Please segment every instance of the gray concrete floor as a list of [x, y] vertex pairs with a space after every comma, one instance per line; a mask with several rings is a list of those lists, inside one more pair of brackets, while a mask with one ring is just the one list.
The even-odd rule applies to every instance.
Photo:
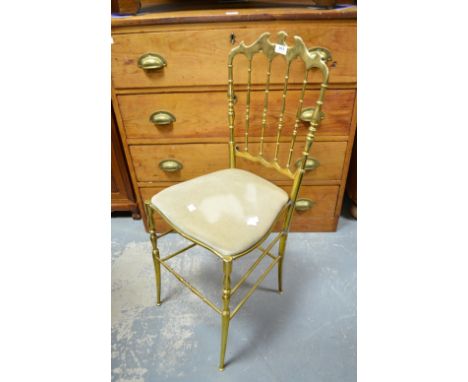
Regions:
[[[170, 274], [162, 268], [162, 306], [155, 306], [155, 286], [150, 244], [141, 222], [126, 217], [112, 218], [112, 381], [220, 381], [301, 381], [356, 382], [356, 221], [342, 216], [336, 233], [293, 233], [289, 236], [284, 268], [284, 292], [278, 295], [276, 268], [272, 271], [231, 322], [226, 357], [226, 368], [222, 373], [217, 370], [220, 342], [220, 318], [214, 311], [195, 296]], [[220, 306], [222, 271], [221, 261], [202, 248], [195, 248], [170, 260], [172, 266], [195, 286]], [[186, 241], [173, 235], [169, 235], [159, 241], [162, 254], [182, 248]], [[257, 256], [247, 256], [234, 263], [232, 280], [234, 284]], [[239, 301], [270, 261], [267, 257], [239, 291], [233, 302]]]

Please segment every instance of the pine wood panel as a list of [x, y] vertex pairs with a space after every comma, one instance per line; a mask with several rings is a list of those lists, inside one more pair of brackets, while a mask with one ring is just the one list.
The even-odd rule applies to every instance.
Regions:
[[[339, 190], [339, 186], [302, 186], [298, 199], [305, 198], [315, 201], [314, 205], [310, 210], [301, 212], [295, 211], [292, 222], [291, 231], [301, 232], [316, 231], [330, 231], [334, 230], [336, 220], [333, 213], [334, 208], [336, 204]], [[163, 190], [165, 187], [145, 187], [140, 188], [141, 200], [150, 200], [152, 196]], [[171, 227], [156, 213], [156, 228], [158, 232], [166, 231]], [[285, 191], [289, 193], [291, 187], [281, 186]], [[282, 223], [278, 223], [274, 230], [280, 230]], [[146, 218], [144, 220], [146, 225]]]
[[118, 132], [113, 111], [111, 113], [111, 211], [131, 211], [134, 218], [138, 218], [140, 216], [133, 192], [123, 152], [121, 146], [120, 138]]
[[[265, 31], [272, 32], [272, 41], [275, 41], [276, 33], [284, 29], [290, 36], [289, 42], [294, 35], [300, 35], [308, 47], [323, 46], [333, 52], [333, 60], [337, 63], [330, 77], [330, 83], [356, 82], [356, 26], [353, 22], [334, 24], [332, 29], [326, 21], [318, 23], [265, 23], [260, 27], [256, 26], [247, 28], [229, 27], [201, 30], [172, 31], [171, 33], [157, 32], [137, 34], [114, 34], [112, 48], [112, 75], [113, 83], [116, 88], [162, 87], [175, 86], [219, 85], [227, 83], [227, 69], [226, 58], [232, 48], [230, 40], [231, 32], [235, 35], [237, 41], [253, 42]], [[167, 61], [167, 66], [160, 71], [144, 71], [137, 66], [139, 57], [148, 52], [160, 53]], [[261, 54], [254, 59], [252, 77], [253, 83], [261, 83], [265, 81], [265, 64], [266, 58]], [[243, 83], [247, 72], [247, 60], [240, 56], [235, 59], [234, 83]], [[282, 83], [284, 78], [284, 61], [279, 57], [274, 62], [271, 83]], [[303, 65], [299, 60], [291, 67], [290, 82], [299, 83], [303, 78]]]
[[357, 7], [341, 8], [332, 10], [326, 9], [316, 9], [293, 7], [282, 7], [278, 3], [278, 7], [266, 8], [261, 7], [257, 8], [237, 8], [234, 12], [230, 9], [177, 10], [176, 12], [144, 12], [134, 17], [116, 18], [112, 18], [112, 26], [117, 31], [125, 31], [142, 32], [154, 29], [154, 26], [171, 26], [176, 29], [180, 24], [205, 25], [216, 23], [216, 25], [237, 23], [268, 22], [275, 20], [287, 20], [293, 23], [299, 21], [307, 20], [310, 22], [315, 22], [319, 20], [355, 20], [357, 16]]
[[[228, 167], [228, 144], [186, 144], [172, 145], [133, 145], [130, 149], [136, 174], [138, 181], [181, 181], [189, 179]], [[319, 159], [320, 164], [318, 168], [306, 173], [304, 180], [340, 180], [346, 148], [346, 142], [315, 142], [311, 151], [311, 157]], [[270, 180], [285, 180], [284, 176], [274, 170], [266, 168], [256, 163], [239, 158], [236, 167], [251, 171]], [[160, 162], [167, 159], [174, 159], [182, 163], [183, 169], [176, 172], [164, 172], [159, 166]], [[288, 144], [282, 144], [280, 148], [279, 161], [285, 164], [289, 148]], [[292, 163], [299, 157], [303, 149], [303, 142], [296, 142], [295, 153]], [[265, 157], [272, 157], [274, 150], [274, 143], [267, 143], [265, 147]], [[250, 144], [251, 152], [258, 152], [259, 144]]]
[[341, 212], [345, 189], [346, 189], [346, 183], [351, 157], [354, 139], [356, 134], [357, 126], [357, 99], [356, 97], [354, 105], [353, 117], [352, 117], [350, 133], [348, 139], [343, 170], [342, 174], [340, 192], [338, 198], [338, 202], [335, 211], [335, 215], [339, 216]]
[[[339, 186], [311, 186], [303, 185], [299, 193], [298, 200], [304, 198], [312, 200], [314, 203], [311, 209], [306, 211], [295, 211], [293, 217], [291, 225], [291, 231], [297, 232], [320, 231], [331, 231], [335, 229], [334, 209], [336, 205], [339, 191]], [[281, 186], [288, 194], [292, 188], [288, 186]], [[277, 224], [275, 230], [279, 231], [282, 227], [282, 222]]]
[[137, 13], [140, 8], [140, 1], [136, 0], [111, 0], [111, 9], [112, 13], [129, 14], [133, 14]]
[[[128, 95], [118, 96], [127, 138], [178, 139], [182, 138], [215, 137], [228, 137], [227, 118], [227, 101], [226, 92], [210, 92], [204, 93], [189, 92], [185, 93], [175, 93]], [[327, 94], [324, 106], [324, 112], [326, 116], [318, 131], [316, 136], [325, 136], [348, 135], [353, 109], [355, 90], [330, 90]], [[251, 92], [251, 112], [250, 116], [251, 124], [249, 132], [251, 136], [260, 136], [264, 91]], [[275, 136], [281, 108], [281, 91], [271, 91], [269, 98], [268, 126], [265, 132], [265, 136]], [[284, 136], [291, 134], [295, 119], [295, 110], [300, 95], [299, 91], [288, 92], [288, 107], [285, 114], [285, 125], [283, 131]], [[236, 115], [236, 134], [239, 138], [244, 135], [245, 92], [237, 92]], [[156, 126], [149, 120], [150, 114], [161, 110], [171, 112], [176, 118], [176, 122], [170, 125]], [[318, 95], [318, 91], [314, 90], [308, 92], [305, 98], [304, 107], [313, 106]], [[301, 123], [298, 135], [304, 137], [307, 133], [308, 124]], [[209, 111], [205, 106], [210, 105]]]

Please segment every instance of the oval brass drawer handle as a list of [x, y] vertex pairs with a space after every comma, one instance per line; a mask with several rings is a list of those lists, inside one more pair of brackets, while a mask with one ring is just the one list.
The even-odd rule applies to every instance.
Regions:
[[302, 199], [298, 199], [295, 204], [295, 210], [298, 211], [306, 211], [312, 208], [312, 207], [315, 203], [315, 202], [309, 199], [303, 198]]
[[323, 60], [327, 62], [332, 60], [332, 57], [331, 53], [328, 49], [321, 47], [313, 47], [308, 49], [308, 51], [311, 53], [317, 53], [322, 59]]
[[167, 64], [166, 60], [160, 55], [155, 53], [146, 53], [139, 58], [138, 63], [138, 67], [139, 67], [144, 70], [159, 70], [168, 65]]
[[[309, 108], [304, 108], [301, 113], [300, 117], [299, 117], [301, 121], [306, 122], [310, 122], [312, 121], [312, 117], [314, 112], [314, 108], [312, 107], [307, 107]], [[322, 110], [320, 113], [320, 120], [323, 120], [325, 116], [325, 115]]]
[[182, 163], [179, 162], [179, 161], [171, 159], [167, 159], [169, 160], [164, 160], [159, 163], [159, 166], [163, 171], [168, 172], [175, 172], [180, 171], [183, 167]]
[[151, 115], [149, 119], [154, 125], [160, 126], [165, 125], [169, 125], [176, 121], [176, 119], [174, 115], [166, 111], [157, 111], [152, 114]]
[[[320, 163], [317, 159], [310, 157], [306, 160], [305, 171], [309, 171], [313, 170], [318, 167], [319, 167]], [[301, 164], [302, 159], [298, 159], [295, 163], [296, 168], [299, 168]]]

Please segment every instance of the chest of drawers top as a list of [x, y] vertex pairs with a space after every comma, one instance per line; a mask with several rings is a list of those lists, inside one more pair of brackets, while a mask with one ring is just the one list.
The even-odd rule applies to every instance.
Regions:
[[125, 17], [121, 16], [113, 17], [111, 24], [112, 28], [122, 28], [122, 32], [127, 27], [139, 27], [159, 25], [172, 25], [202, 23], [216, 23], [216, 24], [233, 22], [276, 21], [287, 20], [291, 21], [298, 20], [355, 20], [357, 17], [357, 6], [343, 6], [332, 10], [322, 9], [312, 9], [312, 7], [293, 7], [283, 8], [279, 7], [263, 8], [210, 9], [194, 10], [185, 10], [142, 13], [138, 15]]

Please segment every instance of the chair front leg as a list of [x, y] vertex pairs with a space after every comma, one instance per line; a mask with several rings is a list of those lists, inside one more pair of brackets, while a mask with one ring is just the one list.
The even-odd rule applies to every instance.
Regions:
[[223, 261], [223, 271], [224, 275], [223, 284], [223, 291], [222, 295], [223, 305], [222, 317], [221, 328], [221, 345], [220, 356], [219, 369], [220, 371], [224, 370], [224, 364], [228, 333], [229, 328], [230, 316], [230, 308], [231, 286], [231, 282], [230, 277], [232, 269], [232, 260]]
[[159, 257], [160, 259], [159, 250], [157, 244], [157, 236], [155, 231], [154, 216], [154, 210], [150, 205], [150, 201], [145, 201], [145, 211], [146, 213], [152, 247], [152, 256], [155, 270], [156, 286], [156, 304], [159, 305], [161, 304], [160, 294], [161, 290], [161, 275]]

